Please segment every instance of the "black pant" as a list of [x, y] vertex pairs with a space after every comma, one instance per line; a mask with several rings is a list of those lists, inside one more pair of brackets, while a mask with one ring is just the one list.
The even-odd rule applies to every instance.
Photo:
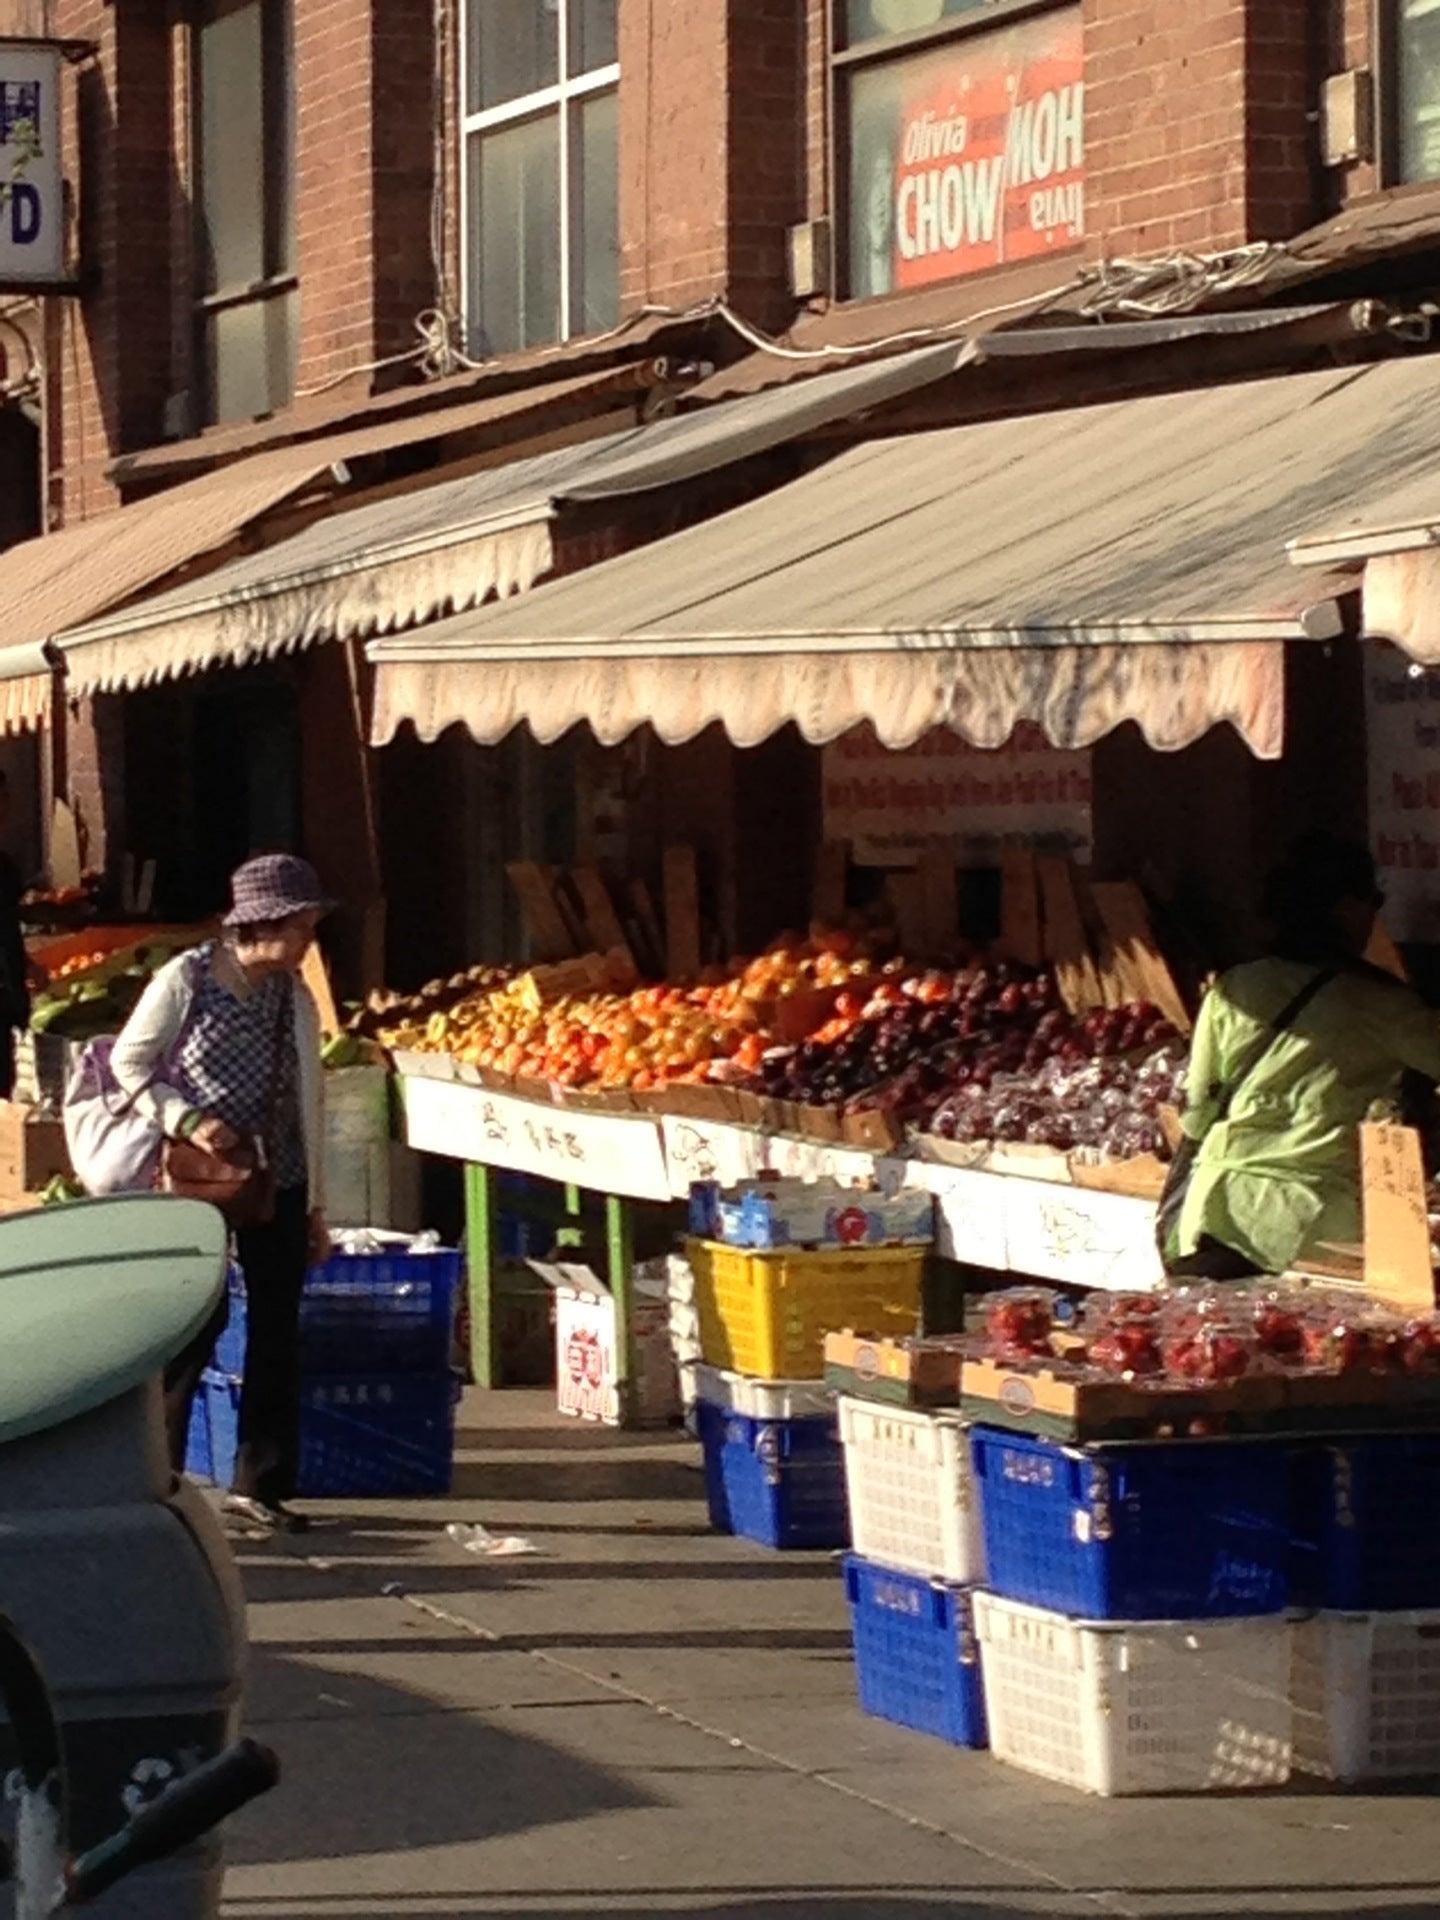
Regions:
[[1184, 1278], [1205, 1279], [1217, 1282], [1235, 1282], [1261, 1277], [1263, 1270], [1255, 1266], [1249, 1257], [1208, 1235], [1202, 1235], [1193, 1253], [1170, 1264], [1167, 1269], [1167, 1277], [1175, 1279]]
[[[272, 1503], [294, 1494], [298, 1462], [300, 1390], [299, 1309], [308, 1262], [308, 1193], [304, 1187], [280, 1190], [271, 1222], [239, 1229], [236, 1236], [238, 1259], [246, 1280], [247, 1340], [239, 1419], [239, 1442], [233, 1490]], [[223, 1306], [205, 1329], [171, 1364], [165, 1375], [166, 1415], [172, 1467], [182, 1472], [191, 1401], [201, 1374], [227, 1321]]]

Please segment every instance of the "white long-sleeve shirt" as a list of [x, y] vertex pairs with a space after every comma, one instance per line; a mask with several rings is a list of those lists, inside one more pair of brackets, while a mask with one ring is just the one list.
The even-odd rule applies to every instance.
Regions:
[[[110, 1063], [117, 1084], [135, 1099], [137, 1110], [155, 1119], [167, 1137], [179, 1137], [187, 1117], [196, 1111], [195, 1102], [182, 1090], [157, 1077], [187, 1025], [195, 990], [197, 961], [192, 951], [173, 958], [151, 979], [114, 1046]], [[320, 1021], [315, 1002], [302, 981], [294, 981], [300, 1121], [307, 1165], [310, 1206], [319, 1210], [324, 1204], [324, 1098]], [[214, 979], [242, 1000], [251, 988], [225, 946], [216, 946], [211, 962]]]

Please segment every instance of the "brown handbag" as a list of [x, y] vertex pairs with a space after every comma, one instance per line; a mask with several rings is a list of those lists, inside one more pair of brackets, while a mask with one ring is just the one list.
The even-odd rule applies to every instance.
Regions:
[[276, 1023], [267, 1118], [263, 1135], [240, 1142], [218, 1155], [185, 1138], [165, 1140], [156, 1184], [166, 1193], [214, 1204], [232, 1228], [269, 1223], [275, 1216], [276, 1190], [271, 1143], [278, 1111], [284, 1042], [287, 1029], [293, 1033], [293, 993], [282, 997]]
[[170, 1194], [205, 1201], [217, 1208], [232, 1227], [262, 1224], [274, 1216], [275, 1194], [272, 1170], [264, 1163], [257, 1144], [242, 1141], [221, 1156], [185, 1139], [168, 1139], [163, 1146], [159, 1180], [162, 1191]]

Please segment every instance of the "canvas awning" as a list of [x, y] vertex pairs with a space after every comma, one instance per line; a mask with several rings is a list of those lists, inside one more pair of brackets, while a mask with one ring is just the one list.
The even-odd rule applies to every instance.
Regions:
[[[967, 350], [951, 341], [875, 366], [859, 367], [802, 390], [760, 395], [734, 406], [659, 421], [330, 514], [284, 540], [230, 561], [192, 582], [56, 634], [71, 691], [130, 689], [214, 665], [241, 665], [327, 640], [386, 635], [532, 587], [554, 564], [551, 523], [563, 501], [592, 502], [674, 485], [753, 456], [815, 427], [949, 376], [965, 358]], [[355, 455], [355, 434], [305, 448]], [[527, 395], [513, 394], [476, 405], [517, 409]], [[214, 475], [238, 481], [256, 461]], [[366, 429], [366, 442], [399, 429]], [[448, 415], [427, 415], [432, 435]], [[297, 460], [301, 448], [263, 460]]]
[[1440, 665], [1440, 473], [1404, 474], [1397, 484], [1370, 492], [1346, 506], [1351, 510], [1317, 532], [1290, 542], [1290, 557], [1299, 567], [1362, 568], [1363, 626], [1368, 635], [1392, 641], [1425, 665]]
[[41, 723], [49, 711], [54, 670], [47, 638], [59, 628], [117, 604], [199, 557], [228, 543], [246, 524], [327, 476], [328, 463], [298, 452], [274, 455], [248, 469], [216, 474], [135, 506], [116, 509], [59, 532], [28, 540], [0, 555], [0, 731], [9, 732]]
[[1085, 746], [1128, 719], [1158, 748], [1185, 747], [1217, 723], [1230, 722], [1262, 758], [1282, 750], [1284, 644], [1341, 634], [1346, 574], [1306, 574], [1288, 564], [1285, 545], [1367, 489], [1424, 473], [1440, 460], [1440, 359], [1415, 358], [1344, 371], [1288, 376], [869, 442], [760, 501], [517, 599], [369, 647], [378, 672], [374, 739], [384, 743], [408, 720], [428, 740], [455, 723], [492, 742], [523, 720], [544, 740], [584, 720], [607, 742], [649, 723], [667, 741], [686, 739], [719, 720], [738, 744], [754, 744], [790, 721], [821, 742], [868, 720], [891, 747], [947, 725], [981, 746], [1000, 745], [1021, 719], [1037, 723], [1057, 745]]

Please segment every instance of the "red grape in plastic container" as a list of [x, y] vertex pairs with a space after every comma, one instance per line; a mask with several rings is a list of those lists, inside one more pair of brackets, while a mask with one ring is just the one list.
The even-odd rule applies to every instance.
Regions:
[[1050, 1336], [1055, 1326], [1057, 1295], [1053, 1290], [1040, 1288], [1011, 1288], [990, 1296], [986, 1303], [985, 1329], [992, 1352], [1002, 1358], [1049, 1356]]

